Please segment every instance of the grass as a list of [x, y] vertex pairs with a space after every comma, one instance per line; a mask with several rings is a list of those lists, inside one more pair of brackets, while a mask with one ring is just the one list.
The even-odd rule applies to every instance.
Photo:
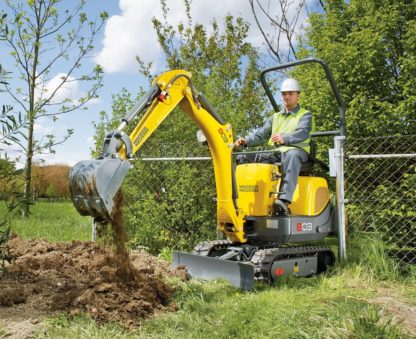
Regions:
[[[40, 338], [408, 338], [412, 337], [398, 317], [392, 313], [388, 306], [373, 302], [379, 295], [379, 291], [391, 291], [391, 295], [404, 305], [412, 306], [416, 305], [415, 275], [400, 276], [394, 262], [384, 255], [382, 242], [369, 238], [358, 237], [352, 239], [348, 255], [350, 263], [318, 277], [287, 279], [274, 286], [258, 284], [251, 293], [238, 290], [221, 281], [205, 283], [194, 281], [187, 283], [171, 281], [178, 289], [173, 302], [177, 305], [178, 311], [158, 314], [151, 319], [143, 320], [139, 329], [126, 329], [112, 323], [98, 324], [86, 315], [71, 317], [64, 315], [56, 316], [47, 320], [44, 326], [38, 329], [36, 336]], [[80, 217], [69, 203], [42, 203], [34, 206], [32, 218], [27, 221], [17, 217], [13, 220], [12, 229], [25, 238], [43, 238], [53, 241], [67, 241], [75, 239], [88, 240], [90, 236], [90, 219]], [[0, 326], [0, 337], [4, 331]]]
[[44, 338], [101, 338], [105, 337], [124, 338], [404, 338], [408, 336], [397, 319], [385, 313], [383, 309], [367, 302], [377, 294], [374, 289], [357, 288], [360, 279], [349, 280], [350, 275], [355, 273], [350, 271], [333, 275], [308, 279], [300, 279], [274, 288], [263, 286], [252, 292], [242, 292], [222, 282], [201, 283], [193, 282], [183, 285], [175, 300], [180, 310], [174, 313], [159, 315], [151, 319], [144, 321], [140, 329], [136, 330], [123, 329], [114, 324], [98, 325], [85, 315], [70, 319], [64, 316], [51, 319], [38, 336]]
[[[24, 219], [15, 211], [11, 223], [11, 231], [16, 233], [24, 239], [29, 239], [33, 238], [40, 239], [45, 239], [52, 242], [66, 242], [74, 240], [91, 240], [91, 218], [80, 216], [73, 206], [71, 202], [38, 202], [31, 207], [31, 214], [29, 219]], [[0, 215], [5, 215], [6, 211], [4, 204], [0, 200]]]
[[1, 338], [6, 337], [10, 334], [9, 333], [0, 323], [0, 336]]

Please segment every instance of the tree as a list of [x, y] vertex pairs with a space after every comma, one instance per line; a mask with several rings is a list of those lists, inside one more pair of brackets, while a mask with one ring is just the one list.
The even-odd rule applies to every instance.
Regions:
[[[25, 204], [23, 210], [23, 216], [28, 218], [29, 212], [32, 162], [35, 155], [47, 152], [54, 152], [53, 147], [66, 141], [73, 132], [70, 128], [62, 139], [56, 140], [53, 134], [47, 135], [45, 140], [36, 140], [34, 133], [35, 122], [42, 118], [48, 118], [55, 122], [63, 114], [85, 107], [86, 103], [93, 98], [97, 97], [97, 91], [101, 87], [102, 73], [101, 67], [97, 65], [88, 73], [82, 69], [82, 63], [92, 51], [94, 42], [102, 27], [104, 22], [108, 15], [104, 12], [100, 14], [100, 18], [91, 22], [83, 11], [85, 0], [81, 0], [79, 4], [70, 9], [62, 10], [64, 3], [60, 0], [45, 0], [13, 1], [5, 0], [5, 12], [0, 14], [0, 39], [4, 40], [3, 46], [9, 50], [18, 73], [14, 80], [13, 85], [3, 84], [5, 91], [11, 96], [26, 118], [27, 126], [24, 130], [25, 140], [13, 141], [25, 157], [25, 179], [24, 190]], [[89, 89], [79, 98], [75, 100], [62, 95], [62, 91], [75, 82], [84, 82], [90, 84]], [[67, 69], [66, 73], [58, 73], [62, 68], [64, 64]], [[54, 80], [54, 86], [50, 85], [50, 80]]]
[[[192, 81], [200, 92], [204, 93], [214, 107], [225, 120], [231, 121], [235, 132], [245, 134], [248, 130], [262, 125], [266, 109], [266, 101], [259, 80], [258, 54], [256, 49], [246, 41], [249, 25], [240, 17], [225, 16], [223, 23], [223, 32], [221, 32], [220, 25], [213, 19], [209, 28], [197, 23], [193, 24], [190, 12], [191, 4], [189, 0], [183, 0], [188, 22], [179, 24], [175, 29], [168, 21], [169, 9], [164, 0], [161, 0], [163, 15], [161, 19], [152, 18], [153, 25], [158, 37], [159, 43], [165, 55], [167, 65], [167, 69], [184, 69], [193, 73]], [[140, 73], [149, 76], [150, 65], [146, 66], [139, 56]]]
[[[301, 34], [305, 20], [309, 15], [311, 11], [321, 11], [325, 8], [322, 0], [315, 1], [297, 0], [277, 0], [273, 1], [255, 0], [248, 0], [255, 20], [267, 46], [267, 50], [272, 60], [279, 63], [292, 61], [297, 59], [298, 46], [297, 45], [297, 39]], [[269, 27], [261, 23], [263, 19], [269, 23]], [[272, 33], [266, 33], [270, 27]]]
[[[313, 56], [325, 60], [330, 66], [337, 81], [347, 107], [347, 132], [350, 137], [403, 134], [416, 134], [416, 95], [414, 91], [416, 84], [415, 72], [416, 68], [416, 40], [415, 1], [352, 1], [330, 0], [325, 3], [326, 13], [313, 13], [310, 18], [310, 24], [301, 40], [298, 56], [302, 57]], [[305, 93], [306, 99], [312, 110], [319, 112], [323, 124], [333, 124], [327, 117], [335, 115], [329, 110], [335, 105], [328, 105], [332, 100], [327, 91], [322, 91], [322, 74], [310, 68], [310, 72], [303, 71], [295, 73], [306, 87]]]

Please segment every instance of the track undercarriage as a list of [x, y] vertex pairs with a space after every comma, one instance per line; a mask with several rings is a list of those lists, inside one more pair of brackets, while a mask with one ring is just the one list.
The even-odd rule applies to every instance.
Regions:
[[288, 246], [283, 246], [271, 243], [246, 244], [233, 244], [226, 240], [204, 241], [196, 246], [192, 254], [176, 252], [174, 256], [174, 265], [186, 265], [191, 276], [208, 279], [212, 276], [229, 280], [235, 286], [249, 290], [253, 287], [255, 281], [270, 283], [277, 281], [280, 276], [312, 276], [326, 271], [335, 261], [335, 257], [332, 251], [327, 247], [310, 245]]

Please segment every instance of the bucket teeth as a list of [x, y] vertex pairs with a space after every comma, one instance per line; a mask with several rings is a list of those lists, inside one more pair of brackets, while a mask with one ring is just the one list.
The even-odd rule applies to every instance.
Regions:
[[111, 159], [91, 160], [78, 162], [71, 170], [69, 174], [69, 189], [71, 194], [71, 198], [75, 207], [80, 214], [84, 216], [89, 215], [98, 220], [108, 220], [112, 216], [114, 204], [114, 199], [130, 167], [129, 161], [125, 160]]

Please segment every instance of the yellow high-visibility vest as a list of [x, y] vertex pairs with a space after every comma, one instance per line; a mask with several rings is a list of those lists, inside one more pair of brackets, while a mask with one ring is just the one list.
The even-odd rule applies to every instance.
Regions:
[[[302, 117], [307, 113], [309, 113], [309, 111], [301, 107], [300, 107], [297, 113], [294, 114], [290, 113], [289, 114], [275, 113], [273, 117], [272, 127], [272, 131], [271, 135], [278, 133], [293, 133], [296, 129]], [[285, 145], [278, 146], [281, 152], [285, 152], [291, 149], [300, 148], [304, 150], [309, 154], [310, 152], [310, 135], [308, 138], [302, 142], [289, 146]], [[271, 136], [267, 145], [276, 146], [272, 141]], [[312, 128], [311, 133], [313, 132], [314, 126], [312, 119]]]

